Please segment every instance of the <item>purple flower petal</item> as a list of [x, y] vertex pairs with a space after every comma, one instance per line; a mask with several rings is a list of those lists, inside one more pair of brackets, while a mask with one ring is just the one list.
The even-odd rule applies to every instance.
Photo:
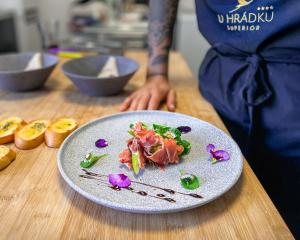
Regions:
[[117, 174], [109, 174], [108, 177], [109, 182], [112, 186], [116, 186], [121, 188], [125, 188], [130, 186], [131, 184], [131, 180], [124, 174], [121, 173]]
[[106, 140], [104, 139], [99, 139], [95, 142], [95, 146], [99, 148], [103, 148], [108, 146], [108, 144]]
[[207, 152], [211, 153], [215, 150], [215, 146], [212, 144], [208, 144], [206, 148]]
[[226, 161], [230, 159], [230, 157], [229, 153], [223, 150], [215, 150], [215, 146], [212, 144], [208, 144], [206, 148], [207, 152], [209, 152], [211, 156], [211, 159], [210, 159], [213, 164], [214, 164], [221, 161]]
[[229, 160], [229, 157], [230, 159], [229, 153], [223, 150], [219, 150], [215, 151], [211, 153], [212, 157], [216, 159], [218, 161], [224, 161]]
[[180, 132], [184, 134], [190, 132], [191, 131], [191, 127], [187, 126], [181, 126], [177, 128]]

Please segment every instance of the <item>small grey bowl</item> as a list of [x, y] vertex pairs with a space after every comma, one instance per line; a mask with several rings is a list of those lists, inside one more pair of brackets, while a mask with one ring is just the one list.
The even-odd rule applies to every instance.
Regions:
[[28, 63], [34, 55], [36, 53], [15, 53], [11, 54], [0, 55], [0, 89], [11, 91], [28, 91], [37, 89], [42, 87], [55, 67], [58, 62], [58, 58], [53, 55], [43, 53], [43, 67], [37, 69], [24, 71]]
[[122, 91], [122, 90], [130, 79], [139, 68], [139, 64], [135, 61], [131, 59], [125, 57], [119, 56], [114, 56], [116, 59], [119, 76], [117, 77], [101, 78], [97, 77], [97, 76], [107, 61], [110, 56], [108, 55], [100, 55], [98, 56], [91, 56], [72, 60], [66, 63], [62, 66], [62, 70], [66, 76], [70, 78], [80, 91], [90, 96], [108, 96], [115, 95]]

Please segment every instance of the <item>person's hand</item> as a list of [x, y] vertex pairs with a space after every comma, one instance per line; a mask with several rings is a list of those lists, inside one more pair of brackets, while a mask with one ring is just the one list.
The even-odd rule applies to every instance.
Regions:
[[171, 88], [170, 84], [167, 78], [163, 76], [155, 76], [148, 79], [144, 86], [139, 89], [133, 93], [128, 97], [125, 100], [120, 107], [120, 111], [124, 111], [147, 110], [145, 109], [152, 110], [157, 110], [161, 102], [166, 101], [167, 107], [169, 111], [175, 111], [176, 94], [175, 90]]

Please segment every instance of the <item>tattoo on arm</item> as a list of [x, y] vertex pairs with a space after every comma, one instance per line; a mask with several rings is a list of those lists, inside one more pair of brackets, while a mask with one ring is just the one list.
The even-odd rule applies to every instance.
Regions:
[[148, 71], [147, 76], [150, 77], [157, 75], [168, 76], [168, 63], [170, 47], [171, 47], [173, 30], [177, 12], [179, 0], [150, 0], [149, 28], [148, 39], [148, 50], [149, 54]]

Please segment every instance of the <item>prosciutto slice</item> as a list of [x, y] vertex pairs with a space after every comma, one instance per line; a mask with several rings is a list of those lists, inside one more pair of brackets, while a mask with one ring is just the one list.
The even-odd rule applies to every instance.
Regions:
[[132, 169], [131, 152], [129, 149], [128, 149], [123, 150], [119, 155], [119, 162], [124, 164], [130, 169]]
[[134, 137], [128, 140], [128, 148], [123, 151], [119, 156], [119, 161], [124, 164], [126, 164], [132, 170], [132, 156], [137, 153], [139, 162], [138, 161], [139, 168], [144, 169], [145, 165], [145, 161], [149, 161], [161, 166], [165, 166], [171, 164], [178, 163], [180, 154], [184, 151], [183, 147], [177, 144], [176, 140], [171, 138], [165, 138], [156, 133], [154, 130], [145, 128], [142, 123], [137, 123], [131, 130]]
[[170, 163], [178, 163], [179, 161], [179, 156], [182, 152], [183, 151], [183, 147], [177, 145], [175, 140], [173, 139], [162, 139], [162, 147], [151, 155], [147, 155], [147, 158], [151, 160], [153, 162], [159, 165], [164, 166]]
[[128, 145], [129, 148], [131, 152], [131, 154], [138, 154], [138, 160], [139, 168], [144, 169], [145, 165], [145, 161], [144, 154], [142, 146], [140, 142], [137, 138], [134, 138]]
[[161, 140], [159, 135], [156, 134], [154, 130], [148, 130], [142, 126], [142, 123], [137, 123], [133, 129], [133, 132], [135, 136], [139, 141], [140, 144], [146, 152], [150, 153], [152, 147], [161, 144]]

